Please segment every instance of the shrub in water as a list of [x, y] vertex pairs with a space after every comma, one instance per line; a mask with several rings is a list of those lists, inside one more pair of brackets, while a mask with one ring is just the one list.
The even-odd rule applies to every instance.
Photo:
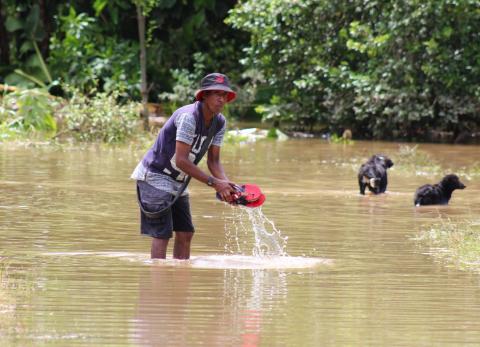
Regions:
[[118, 90], [111, 93], [97, 93], [92, 97], [88, 97], [74, 89], [71, 93], [72, 97], [62, 108], [58, 114], [64, 128], [62, 132], [70, 133], [77, 139], [81, 141], [100, 141], [108, 143], [120, 142], [124, 141], [136, 131], [139, 118], [138, 114], [139, 106], [137, 103], [129, 102], [121, 105], [118, 101], [120, 96]]
[[5, 95], [0, 104], [0, 136], [4, 139], [10, 139], [28, 136], [32, 135], [33, 133], [45, 135], [48, 137], [54, 135], [57, 129], [57, 124], [54, 117], [54, 109], [58, 104], [55, 98], [50, 95], [43, 89], [28, 89], [26, 90], [21, 90]]

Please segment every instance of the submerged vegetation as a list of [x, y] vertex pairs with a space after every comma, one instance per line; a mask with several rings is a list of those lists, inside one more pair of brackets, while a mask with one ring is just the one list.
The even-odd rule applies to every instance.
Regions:
[[57, 124], [54, 118], [54, 110], [57, 103], [54, 97], [48, 94], [45, 90], [39, 89], [29, 89], [25, 90], [19, 90], [12, 93], [6, 94], [0, 100], [0, 129], [2, 130], [0, 134], [0, 140], [5, 140], [32, 137], [52, 137], [56, 132], [57, 128]]
[[352, 137], [344, 136], [339, 136], [336, 134], [334, 134], [330, 136], [329, 141], [330, 143], [339, 144], [345, 144], [349, 145], [354, 144], [354, 141], [350, 138]]
[[[401, 145], [397, 153], [395, 153], [391, 156], [395, 159], [395, 170], [400, 170], [406, 173], [415, 173], [415, 175], [428, 175], [430, 176], [450, 173], [451, 169], [443, 167], [433, 158], [426, 152], [420, 149], [419, 144], [411, 146], [409, 145]], [[480, 162], [473, 162], [471, 165], [455, 169], [455, 173], [460, 176], [464, 176], [468, 178], [480, 177]]]
[[407, 145], [401, 145], [398, 151], [395, 155], [395, 170], [401, 170], [407, 172], [412, 172], [417, 175], [421, 174], [436, 175], [440, 174], [442, 171], [442, 167], [427, 153], [419, 149], [418, 145], [411, 146]]
[[431, 254], [437, 257], [453, 263], [462, 268], [476, 271], [480, 271], [480, 220], [460, 221], [453, 221], [449, 219], [439, 221], [424, 228], [416, 239], [427, 244], [431, 249]]
[[61, 106], [56, 114], [62, 126], [59, 134], [69, 134], [78, 140], [85, 141], [112, 143], [122, 142], [131, 137], [138, 129], [138, 117], [139, 105], [133, 102], [119, 103], [119, 91], [114, 91], [110, 93], [103, 92], [94, 94], [91, 98], [73, 89], [71, 98], [65, 104]]

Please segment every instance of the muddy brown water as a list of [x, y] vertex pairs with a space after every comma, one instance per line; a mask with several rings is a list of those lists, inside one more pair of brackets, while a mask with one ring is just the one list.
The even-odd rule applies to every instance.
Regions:
[[[222, 152], [223, 164], [233, 181], [260, 185], [268, 198], [261, 211], [287, 239], [286, 246], [287, 258], [258, 259], [252, 255], [252, 228], [244, 214], [215, 200], [212, 190], [196, 182], [191, 185], [192, 211], [197, 230], [193, 243], [191, 262], [149, 261], [149, 239], [139, 235], [134, 185], [128, 178], [144, 151], [125, 147], [112, 149], [93, 146], [79, 149], [9, 147], [0, 146], [0, 257], [9, 264], [9, 277], [30, 281], [33, 290], [26, 295], [19, 292], [14, 304], [0, 306], [3, 315], [0, 336], [1, 346], [390, 346], [451, 346], [480, 345], [480, 278], [478, 274], [461, 270], [432, 256], [430, 248], [414, 240], [423, 226], [443, 218], [458, 220], [478, 219], [480, 208], [480, 180], [478, 176], [462, 177], [468, 189], [454, 192], [450, 205], [442, 207], [413, 208], [413, 192], [420, 184], [437, 182], [441, 175], [407, 171], [395, 166], [389, 171], [388, 193], [380, 196], [359, 196], [355, 173], [363, 160], [375, 153], [384, 153], [396, 160], [401, 143], [357, 142], [353, 145], [332, 145], [319, 140], [290, 140], [285, 142], [264, 141], [246, 145], [227, 144]], [[459, 171], [480, 161], [480, 147], [421, 144], [419, 148], [439, 163], [444, 171]]]

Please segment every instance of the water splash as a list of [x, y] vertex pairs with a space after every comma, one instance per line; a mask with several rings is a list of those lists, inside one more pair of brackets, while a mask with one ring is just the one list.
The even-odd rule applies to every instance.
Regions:
[[273, 256], [288, 256], [286, 248], [288, 237], [281, 235], [281, 231], [276, 228], [273, 222], [266, 217], [262, 211], [261, 207], [255, 208], [249, 208], [241, 206], [236, 206], [231, 209], [231, 216], [225, 216], [225, 233], [226, 237], [225, 252], [233, 254], [247, 254], [246, 249], [251, 248], [251, 254], [256, 257]]

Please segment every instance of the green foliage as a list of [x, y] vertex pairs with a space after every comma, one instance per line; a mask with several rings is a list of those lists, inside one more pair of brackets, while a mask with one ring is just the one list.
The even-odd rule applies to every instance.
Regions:
[[6, 10], [7, 16], [5, 23], [5, 28], [9, 34], [13, 36], [16, 44], [11, 46], [14, 51], [16, 61], [7, 68], [10, 73], [5, 76], [4, 81], [8, 84], [12, 84], [24, 87], [45, 86], [45, 82], [53, 82], [38, 45], [46, 36], [45, 29], [40, 16], [40, 8], [38, 4], [23, 4], [15, 7], [7, 6]]
[[[176, 2], [176, 0], [130, 0], [137, 6], [139, 6], [142, 10], [144, 15], [146, 16], [156, 7], [162, 8], [163, 9], [167, 9], [172, 7]], [[96, 2], [107, 2], [109, 1], [103, 0], [96, 0]]]
[[[235, 28], [249, 32], [251, 39], [244, 64], [262, 73], [283, 104], [295, 104], [302, 111], [293, 115], [297, 122], [306, 117], [312, 122], [327, 123], [333, 132], [347, 127], [360, 137], [425, 139], [429, 129], [457, 131], [478, 129], [480, 100], [480, 64], [480, 48], [478, 44], [480, 28], [480, 4], [470, 0], [440, 0], [389, 2], [373, 0], [345, 0], [330, 2], [319, 0], [290, 1], [278, 0], [247, 0], [238, 5], [227, 20]], [[275, 117], [284, 118], [286, 113], [278, 113]]]
[[[25, 87], [47, 85], [52, 93], [63, 95], [59, 87], [63, 82], [75, 86], [88, 95], [92, 90], [110, 92], [116, 89], [122, 90], [126, 96], [140, 99], [140, 87], [139, 42], [137, 16], [137, 6], [146, 17], [148, 90], [150, 101], [156, 101], [158, 95], [165, 92], [176, 93], [173, 89], [181, 74], [195, 74], [196, 52], [202, 52], [205, 72], [221, 71], [227, 74], [232, 81], [238, 81], [242, 72], [238, 63], [242, 55], [242, 43], [247, 42], [248, 35], [233, 29], [224, 23], [224, 19], [237, 0], [203, 0], [197, 1], [163, 0], [113, 0], [38, 2], [27, 0], [22, 2], [7, 0], [1, 4], [7, 32], [6, 43], [10, 53], [8, 59], [1, 55], [0, 68], [0, 83]], [[0, 39], [0, 52], [3, 52], [5, 41]], [[243, 112], [245, 108], [236, 107], [235, 112]], [[36, 44], [41, 54], [37, 53]], [[171, 71], [177, 71], [174, 76]]]
[[62, 133], [68, 133], [78, 140], [83, 141], [99, 141], [107, 143], [114, 143], [124, 141], [137, 131], [137, 127], [139, 106], [135, 103], [120, 104], [118, 90], [111, 93], [101, 92], [95, 93], [94, 97], [89, 97], [74, 89], [70, 89], [71, 97], [65, 105], [61, 108], [57, 114], [63, 125]]
[[[149, 76], [152, 76], [153, 80], [150, 96], [156, 96], [166, 92], [177, 93], [173, 90], [178, 80], [178, 76], [174, 76], [173, 71], [178, 70], [185, 70], [198, 77], [193, 84], [194, 88], [198, 86], [199, 80], [204, 74], [212, 72], [221, 72], [227, 74], [233, 83], [240, 81], [243, 70], [238, 62], [243, 56], [242, 46], [248, 41], [248, 34], [233, 29], [224, 23], [224, 19], [237, 0], [218, 0], [182, 1], [177, 0], [171, 7], [166, 8], [163, 1], [150, 12], [150, 26], [155, 28], [151, 33], [153, 39], [149, 43], [148, 55], [149, 59], [148, 66]], [[198, 62], [198, 54], [202, 55], [203, 73], [198, 75], [199, 70], [196, 66]], [[245, 108], [241, 109], [236, 101], [232, 106], [236, 113], [246, 112]]]
[[309, 117], [303, 113], [299, 105], [294, 102], [286, 102], [280, 97], [276, 95], [273, 95], [270, 100], [270, 104], [261, 104], [255, 107], [255, 111], [262, 116], [262, 121], [265, 122], [281, 122], [279, 121], [293, 122], [304, 125], [311, 125]]
[[[207, 55], [201, 52], [197, 52], [193, 54], [194, 63], [192, 71], [185, 69], [173, 69], [171, 72], [173, 79], [173, 87], [171, 92], [163, 92], [158, 95], [159, 100], [163, 103], [165, 111], [167, 115], [171, 114], [178, 108], [183, 105], [191, 103], [194, 99], [195, 91], [199, 88], [199, 84], [202, 78], [209, 72], [206, 67], [208, 59]], [[250, 89], [247, 87], [241, 89], [236, 87], [231, 80], [232, 86], [237, 92], [237, 96], [236, 101], [232, 104], [227, 104], [224, 110], [223, 114], [229, 117], [233, 114], [237, 116], [245, 115], [248, 111], [248, 108], [253, 100], [255, 92], [253, 90], [254, 86], [250, 84]]]
[[277, 129], [275, 128], [270, 128], [267, 133], [267, 138], [277, 139], [278, 138]]
[[164, 92], [159, 95], [159, 99], [162, 101], [166, 101], [169, 106], [166, 114], [171, 114], [174, 110], [183, 105], [191, 103], [194, 98], [195, 92], [198, 88], [199, 82], [206, 73], [205, 70], [205, 55], [201, 53], [195, 53], [194, 56], [195, 62], [193, 72], [190, 72], [186, 69], [176, 69], [172, 70], [172, 74], [174, 81], [173, 92]]
[[[0, 142], [4, 141], [8, 141], [18, 139], [26, 136], [26, 135], [19, 130], [15, 128], [9, 127], [9, 123], [5, 122], [0, 122]], [[0, 115], [4, 116], [5, 115], [4, 111], [1, 107], [0, 110]]]
[[0, 105], [0, 135], [2, 139], [12, 139], [30, 135], [36, 131], [48, 137], [53, 136], [57, 128], [57, 124], [54, 118], [54, 110], [58, 103], [45, 90], [39, 89], [31, 89], [27, 90], [23, 90], [11, 93], [4, 96]]
[[[34, 74], [30, 74], [20, 69], [15, 69], [14, 72], [17, 77], [21, 77], [25, 79], [25, 81], [29, 81], [35, 83], [36, 86], [46, 88], [47, 86], [44, 81], [48, 82], [50, 85], [53, 82], [51, 77], [50, 72], [47, 66], [39, 49], [38, 44], [34, 41], [31, 42], [35, 50], [36, 57], [40, 65], [40, 67], [44, 75], [44, 79], [42, 81], [38, 76], [37, 78]], [[25, 84], [20, 81], [19, 85], [21, 86]], [[8, 82], [8, 75], [7, 80]]]
[[239, 144], [248, 142], [249, 138], [249, 136], [247, 135], [240, 135], [236, 134], [233, 132], [227, 132], [224, 137], [224, 142], [230, 144]]
[[117, 90], [125, 91], [130, 95], [138, 95], [139, 89], [138, 47], [137, 42], [119, 41], [114, 37], [105, 36], [97, 20], [84, 13], [77, 14], [72, 6], [66, 16], [59, 16], [59, 31], [51, 38], [51, 54], [48, 61], [55, 78], [78, 88], [84, 93], [88, 93], [92, 90], [104, 91], [108, 93]]
[[349, 145], [354, 144], [354, 141], [350, 139], [336, 134], [332, 134], [329, 139], [330, 144], [331, 143], [338, 144], [347, 144]]

